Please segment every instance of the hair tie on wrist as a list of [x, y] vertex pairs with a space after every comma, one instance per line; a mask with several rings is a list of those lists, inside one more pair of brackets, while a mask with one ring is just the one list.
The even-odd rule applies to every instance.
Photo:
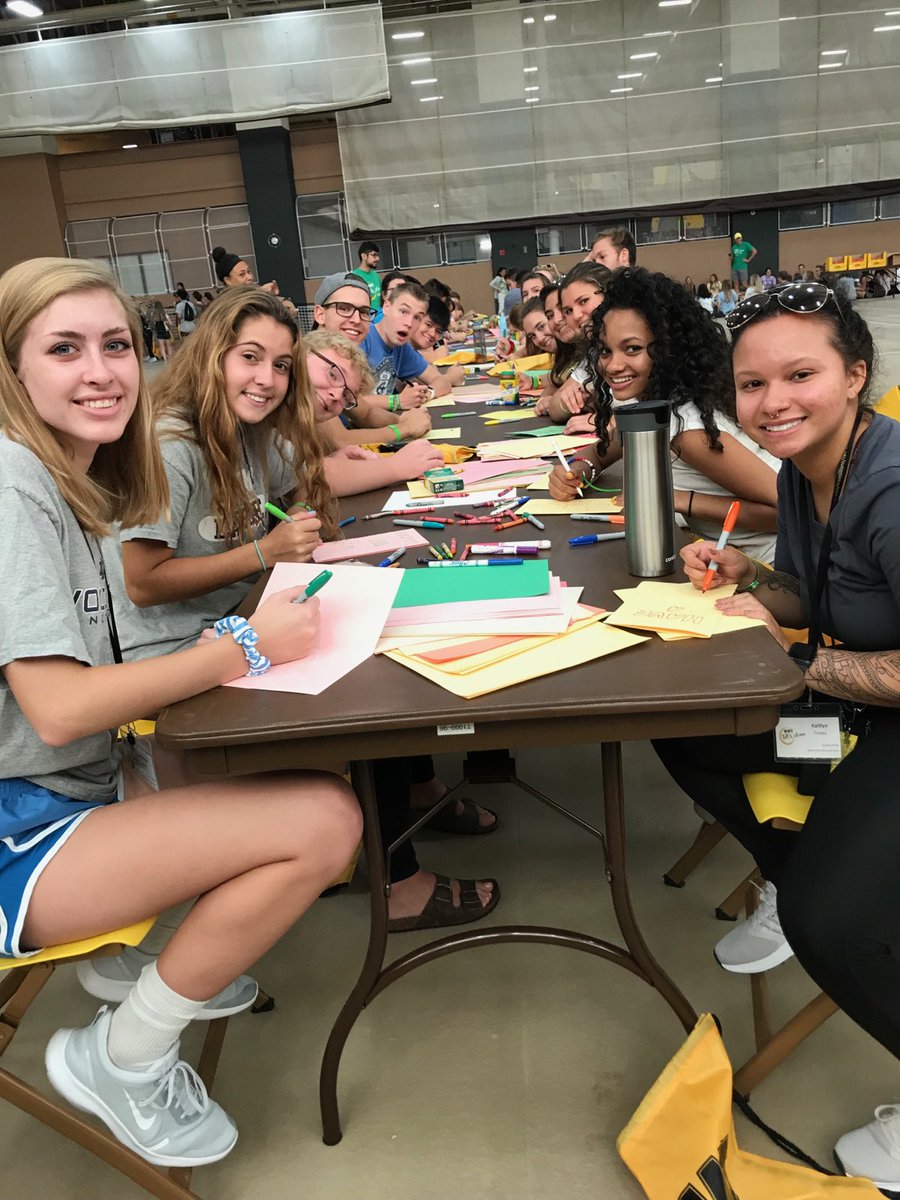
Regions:
[[257, 541], [253, 540], [253, 545], [255, 549], [261, 565], [262, 570], [267, 570], [267, 566], [265, 562], [261, 551]]
[[213, 627], [217, 637], [230, 634], [243, 651], [248, 663], [247, 675], [253, 677], [266, 673], [271, 668], [271, 661], [256, 649], [259, 639], [258, 634], [245, 618], [235, 615], [230, 615], [217, 621]]
[[691, 491], [689, 496], [689, 500], [686, 515], [689, 520], [692, 513], [692, 508], [695, 492]]

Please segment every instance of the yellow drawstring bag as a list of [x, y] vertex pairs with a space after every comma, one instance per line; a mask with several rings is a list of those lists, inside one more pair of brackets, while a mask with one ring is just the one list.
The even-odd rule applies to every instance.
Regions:
[[617, 1141], [618, 1151], [650, 1200], [880, 1200], [881, 1194], [870, 1181], [824, 1175], [806, 1167], [767, 1159], [740, 1149], [737, 1145], [732, 1114], [732, 1068], [714, 1020], [706, 1013], [650, 1090]]

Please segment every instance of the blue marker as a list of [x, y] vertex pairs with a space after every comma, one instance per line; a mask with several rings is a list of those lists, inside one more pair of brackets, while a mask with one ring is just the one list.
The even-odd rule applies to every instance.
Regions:
[[405, 548], [401, 547], [390, 554], [379, 563], [378, 562], [378, 567], [388, 567], [399, 560], [406, 552]]
[[617, 532], [615, 533], [586, 535], [568, 539], [569, 546], [577, 546], [593, 544], [610, 540], [614, 540], [625, 539], [625, 532]]

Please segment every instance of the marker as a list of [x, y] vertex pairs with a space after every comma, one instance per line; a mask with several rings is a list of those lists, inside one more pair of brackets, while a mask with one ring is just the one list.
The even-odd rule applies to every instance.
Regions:
[[477, 415], [477, 410], [465, 410], [467, 411], [457, 412], [455, 411], [450, 413], [442, 414], [442, 419], [446, 420], [449, 419], [454, 419], [458, 417], [462, 417], [472, 415]]
[[572, 520], [581, 521], [601, 522], [615, 524], [625, 524], [625, 519], [624, 515], [591, 514], [570, 514]]
[[[562, 453], [557, 443], [554, 440], [553, 445], [554, 451], [568, 478], [574, 478], [574, 474], [569, 469], [569, 465]], [[577, 487], [576, 492], [579, 497], [583, 498], [583, 492], [581, 487]]]
[[358, 519], [354, 516], [352, 516], [341, 520], [338, 524], [338, 528], [343, 528], [355, 522]]
[[442, 529], [444, 528], [443, 524], [437, 521], [394, 518], [391, 523], [396, 526], [401, 526], [421, 528]]
[[545, 524], [528, 512], [523, 511], [520, 515], [535, 527], [542, 531], [546, 528]]
[[433, 561], [428, 563], [428, 567], [452, 567], [456, 568], [463, 567], [478, 567], [524, 565], [524, 559], [520, 558], [499, 558], [497, 559], [485, 559], [476, 561], [470, 560], [464, 561], [460, 560], [436, 562]]
[[303, 603], [321, 590], [333, 576], [333, 572], [328, 570], [323, 570], [320, 574], [313, 578], [306, 588], [303, 594], [295, 599], [292, 603]]
[[428, 565], [431, 560], [427, 558], [421, 557], [417, 557], [416, 562], [420, 565]]
[[493, 399], [489, 399], [484, 402], [485, 407], [519, 407], [518, 401], [514, 400]]
[[583, 545], [594, 544], [605, 541], [622, 539], [626, 536], [624, 532], [618, 532], [606, 534], [596, 534], [586, 535], [568, 539], [569, 546], [579, 546]]
[[272, 515], [284, 522], [291, 522], [292, 518], [282, 510], [267, 500], [264, 505], [265, 509]]
[[472, 554], [479, 554], [499, 556], [510, 556], [517, 557], [521, 556], [536, 557], [540, 551], [535, 547], [523, 546], [510, 543], [506, 544], [500, 543], [481, 547], [477, 546], [470, 547]]
[[389, 511], [382, 511], [376, 513], [365, 515], [360, 518], [364, 521], [385, 517], [393, 514]]
[[406, 547], [401, 547], [390, 554], [379, 563], [377, 565], [382, 568], [391, 566], [395, 563], [406, 553]]
[[[726, 546], [730, 535], [733, 530], [740, 511], [740, 501], [734, 500], [730, 506], [725, 518], [722, 531], [715, 548], [717, 552], [722, 551]], [[718, 570], [718, 561], [713, 560], [709, 564], [700, 590], [705, 594]]]
[[470, 544], [471, 553], [506, 553], [511, 547], [518, 551], [533, 550], [545, 550], [551, 548], [551, 542], [546, 540], [511, 543], [503, 542], [481, 543]]

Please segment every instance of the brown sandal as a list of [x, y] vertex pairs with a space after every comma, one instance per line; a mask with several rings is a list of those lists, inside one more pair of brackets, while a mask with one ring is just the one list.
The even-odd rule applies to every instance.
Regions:
[[483, 905], [476, 889], [476, 880], [459, 880], [460, 906], [453, 905], [452, 880], [448, 877], [437, 873], [433, 892], [421, 913], [415, 916], [388, 919], [388, 933], [403, 932], [450, 927], [480, 920], [495, 908], [500, 898], [499, 883], [494, 879], [483, 880], [493, 885], [491, 897], [487, 904]]
[[[465, 797], [460, 797], [462, 812], [455, 812], [456, 800], [448, 804], [425, 823], [422, 828], [461, 835], [479, 835], [493, 833], [499, 825], [499, 818], [496, 812], [478, 805], [473, 801]], [[480, 820], [480, 811], [484, 811], [494, 818], [492, 823], [482, 827]]]

